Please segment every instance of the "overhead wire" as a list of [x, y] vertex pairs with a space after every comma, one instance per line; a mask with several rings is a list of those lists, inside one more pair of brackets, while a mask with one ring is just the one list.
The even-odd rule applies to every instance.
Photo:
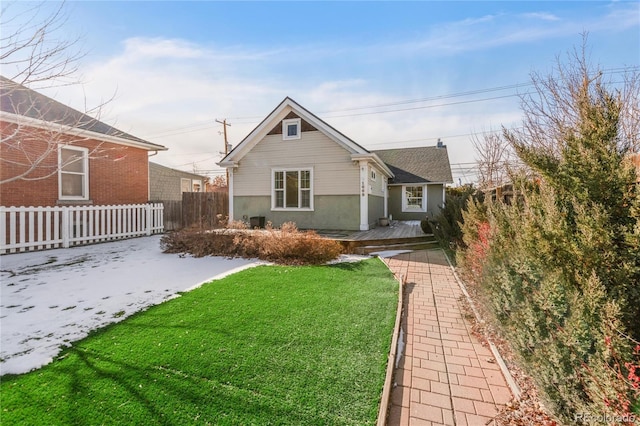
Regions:
[[[389, 113], [456, 105], [481, 102], [526, 95], [528, 92], [492, 97], [432, 105], [427, 105], [409, 108], [401, 108], [379, 111], [371, 111], [360, 113], [340, 115], [330, 115], [343, 112], [382, 108], [403, 105], [426, 102], [437, 100], [454, 98], [514, 89], [533, 86], [533, 82], [527, 82], [466, 91], [415, 99], [402, 100], [394, 102], [337, 109], [319, 112], [317, 115], [322, 115], [326, 118], [340, 118]], [[175, 128], [152, 134], [145, 136], [148, 138], [158, 138], [171, 136], [198, 131], [207, 130], [217, 127], [213, 121], [209, 124], [206, 120], [188, 125]], [[640, 66], [629, 66], [625, 67], [610, 68], [602, 70], [603, 74], [608, 74], [635, 71], [639, 70]], [[229, 119], [244, 124], [254, 123], [263, 118], [259, 116], [253, 116], [249, 117], [232, 117]], [[196, 127], [207, 126], [200, 129]], [[192, 130], [187, 129], [197, 128]]]
[[[369, 111], [350, 114], [339, 114], [343, 112], [358, 111], [370, 109], [384, 108], [426, 102], [443, 99], [448, 99], [507, 90], [512, 90], [535, 85], [530, 81], [529, 83], [518, 83], [507, 85], [434, 96], [422, 98], [396, 101], [387, 103], [330, 110], [318, 113], [323, 119], [352, 117], [400, 112], [483, 102], [522, 96], [530, 92], [514, 93], [506, 95], [435, 104], [423, 105], [405, 108], [386, 109], [381, 111]], [[145, 136], [147, 138], [162, 138], [212, 129], [218, 127], [212, 119], [211, 123], [204, 121], [171, 129]], [[376, 142], [365, 144], [369, 146], [384, 145], [386, 146], [405, 143], [425, 141], [438, 138], [421, 138], [409, 140]], [[603, 74], [621, 73], [640, 70], [640, 66], [628, 66], [602, 70]], [[440, 137], [449, 141], [453, 139], [491, 133], [496, 131], [490, 130]], [[229, 119], [242, 124], [257, 123], [262, 117], [237, 117]], [[191, 162], [176, 166], [179, 167], [211, 160], [218, 157], [214, 156], [208, 158]], [[242, 120], [251, 120], [243, 123]]]

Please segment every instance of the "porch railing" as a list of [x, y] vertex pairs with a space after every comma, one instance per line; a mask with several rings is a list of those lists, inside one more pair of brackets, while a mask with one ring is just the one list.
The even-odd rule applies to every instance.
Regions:
[[8, 207], [0, 206], [0, 254], [40, 250], [54, 248], [65, 248], [73, 246], [146, 235], [150, 235], [163, 232], [163, 203], [147, 204], [96, 206]]

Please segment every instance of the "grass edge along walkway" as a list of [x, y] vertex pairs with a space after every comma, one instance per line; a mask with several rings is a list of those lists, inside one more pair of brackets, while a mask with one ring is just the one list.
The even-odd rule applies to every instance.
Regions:
[[362, 262], [310, 267], [258, 266], [213, 282], [97, 331], [64, 351], [56, 361], [36, 371], [18, 376], [3, 376], [0, 385], [1, 402], [0, 421], [4, 424], [221, 424], [375, 424], [394, 325], [399, 285], [380, 259], [369, 259]]

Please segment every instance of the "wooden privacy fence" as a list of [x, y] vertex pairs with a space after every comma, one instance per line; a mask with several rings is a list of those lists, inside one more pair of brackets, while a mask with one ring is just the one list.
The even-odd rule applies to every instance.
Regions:
[[171, 231], [195, 226], [200, 228], [207, 229], [223, 226], [226, 222], [228, 214], [228, 207], [229, 197], [227, 192], [183, 192], [181, 201], [161, 201], [164, 205], [164, 227], [165, 231]]
[[101, 206], [5, 207], [0, 206], [0, 254], [20, 252], [73, 246], [159, 233], [163, 232], [163, 205], [159, 203], [148, 204]]

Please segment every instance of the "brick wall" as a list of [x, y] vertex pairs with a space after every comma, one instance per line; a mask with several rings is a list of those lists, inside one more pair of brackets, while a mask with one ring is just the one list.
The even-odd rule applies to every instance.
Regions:
[[[0, 144], [0, 176], [3, 180], [21, 173], [26, 167], [10, 163], [28, 163], [38, 156], [45, 154], [45, 158], [29, 177], [37, 180], [18, 180], [0, 185], [0, 204], [4, 206], [50, 206], [60, 204], [73, 204], [68, 201], [60, 203], [58, 199], [57, 144], [64, 143], [89, 149], [89, 199], [93, 205], [130, 204], [144, 203], [148, 201], [148, 155], [146, 150], [93, 140], [82, 140], [65, 135], [51, 134], [43, 130], [31, 129], [20, 129], [20, 147], [15, 147], [10, 144]], [[4, 138], [16, 129], [15, 125], [0, 122], [0, 132]], [[55, 140], [54, 144], [48, 144], [45, 140]], [[42, 177], [51, 174], [49, 177]]]

